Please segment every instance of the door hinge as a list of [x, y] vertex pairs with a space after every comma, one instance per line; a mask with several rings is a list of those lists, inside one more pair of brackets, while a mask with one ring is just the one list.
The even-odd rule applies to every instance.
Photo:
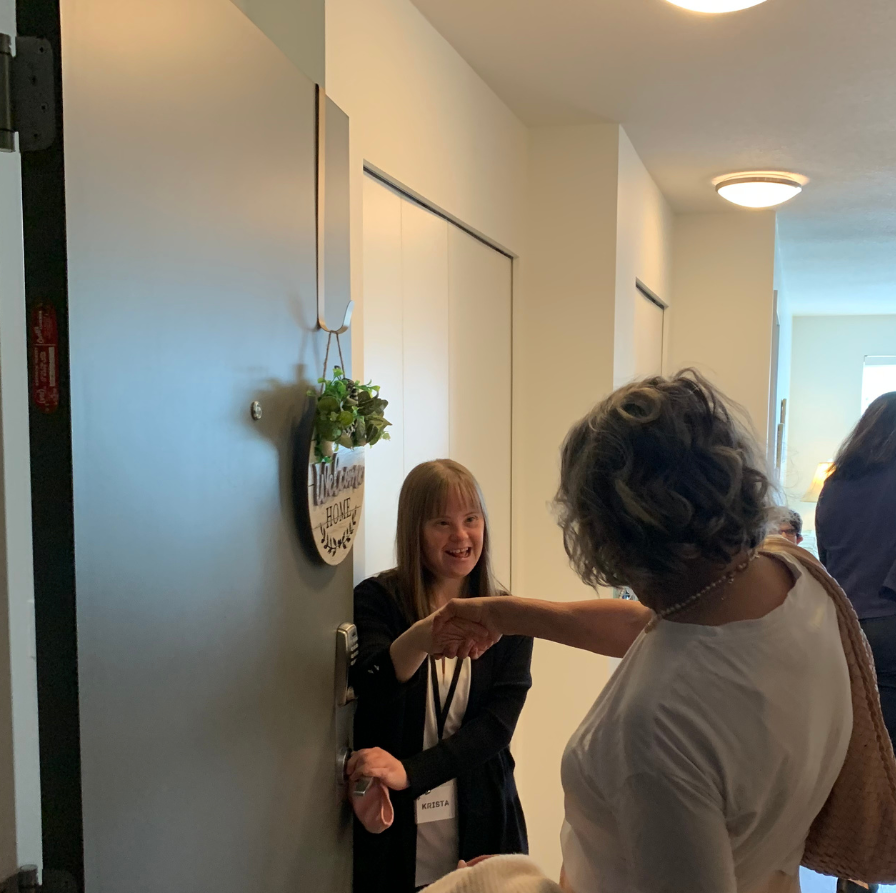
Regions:
[[31, 864], [19, 869], [16, 875], [0, 883], [0, 893], [78, 893], [77, 883], [68, 872], [44, 869], [42, 884], [39, 880], [39, 869]]
[[15, 40], [16, 55], [12, 56], [12, 40], [9, 35], [0, 33], [0, 151], [16, 151], [15, 132], [19, 134], [18, 147], [20, 152], [36, 151], [49, 147], [55, 140], [56, 122], [55, 99], [55, 79], [52, 44], [43, 38], [17, 36]]

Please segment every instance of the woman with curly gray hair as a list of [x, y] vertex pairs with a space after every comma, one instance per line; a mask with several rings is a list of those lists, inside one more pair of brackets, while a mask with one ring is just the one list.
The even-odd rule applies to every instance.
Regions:
[[513, 597], [450, 602], [438, 622], [449, 625], [456, 616], [481, 623], [494, 638], [506, 634], [533, 636], [624, 659], [567, 746], [561, 767], [567, 815], [562, 834], [565, 888], [578, 893], [727, 893], [798, 889], [798, 872], [810, 826], [826, 802], [846, 756], [852, 725], [850, 682], [834, 605], [821, 585], [792, 554], [759, 551], [766, 523], [770, 487], [753, 442], [709, 382], [688, 370], [671, 378], [653, 378], [620, 388], [572, 428], [564, 444], [557, 502], [566, 549], [579, 576], [591, 586], [630, 586], [639, 601], [599, 600], [560, 604]]

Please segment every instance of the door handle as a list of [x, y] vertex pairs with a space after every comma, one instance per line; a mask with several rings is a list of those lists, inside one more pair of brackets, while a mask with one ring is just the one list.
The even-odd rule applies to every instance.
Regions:
[[[348, 763], [353, 753], [351, 749], [347, 747], [343, 747], [338, 750], [336, 762], [337, 779], [338, 785], [344, 785], [346, 781]], [[363, 797], [372, 786], [374, 779], [366, 776], [357, 780], [352, 789], [352, 795], [358, 797]]]
[[344, 785], [346, 781], [347, 765], [352, 753], [351, 748], [344, 746], [338, 749], [336, 760], [336, 766], [337, 784]]

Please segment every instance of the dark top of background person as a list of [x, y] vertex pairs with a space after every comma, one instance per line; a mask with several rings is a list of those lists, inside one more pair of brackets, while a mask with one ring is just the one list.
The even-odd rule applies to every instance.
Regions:
[[816, 511], [816, 530], [820, 557], [829, 572], [840, 584], [852, 602], [861, 620], [896, 615], [896, 392], [889, 392], [872, 402], [853, 431], [841, 447], [834, 462], [834, 470], [824, 485]]

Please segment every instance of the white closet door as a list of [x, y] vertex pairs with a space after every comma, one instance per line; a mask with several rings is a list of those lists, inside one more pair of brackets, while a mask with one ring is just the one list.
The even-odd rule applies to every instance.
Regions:
[[470, 469], [479, 481], [489, 512], [494, 569], [503, 585], [510, 587], [511, 498], [511, 260], [455, 226], [448, 226], [448, 275], [450, 316], [450, 456]]
[[640, 378], [662, 374], [664, 309], [638, 290], [635, 297], [635, 377]]
[[362, 527], [364, 556], [361, 568], [356, 561], [356, 577], [362, 578], [395, 566], [394, 552], [398, 497], [405, 473], [404, 448], [404, 389], [401, 226], [402, 198], [373, 180], [365, 177], [363, 198], [364, 286], [364, 304], [363, 325], [365, 378], [381, 386], [383, 396], [389, 401], [386, 416], [392, 424], [389, 441], [382, 441], [366, 452], [364, 520]]
[[449, 456], [450, 447], [448, 407], [450, 358], [448, 282], [448, 222], [410, 201], [402, 201], [401, 237], [405, 427], [403, 432], [405, 473], [421, 462]]
[[364, 186], [364, 376], [380, 385], [388, 404], [392, 441], [379, 444], [367, 454], [363, 557], [356, 562], [356, 577], [367, 576], [393, 566], [398, 494], [405, 476], [417, 463], [438, 458], [453, 458], [470, 468], [482, 486], [490, 517], [495, 570], [501, 582], [510, 587], [511, 497], [511, 260], [450, 223], [367, 176]]

